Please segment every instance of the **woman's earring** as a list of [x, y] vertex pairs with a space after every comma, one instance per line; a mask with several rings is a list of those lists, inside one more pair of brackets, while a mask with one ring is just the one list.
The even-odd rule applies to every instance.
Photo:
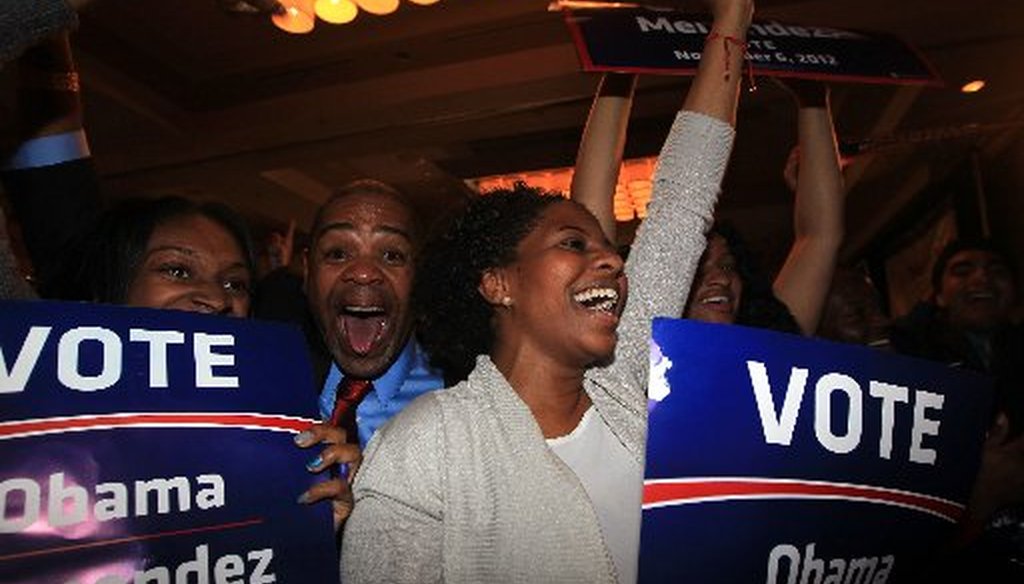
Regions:
[[513, 301], [511, 297], [506, 295], [506, 296], [502, 297], [500, 302], [502, 306], [506, 307], [511, 307], [513, 303]]

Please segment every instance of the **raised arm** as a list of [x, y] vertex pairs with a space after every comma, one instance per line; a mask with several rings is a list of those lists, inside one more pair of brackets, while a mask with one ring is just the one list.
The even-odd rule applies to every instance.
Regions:
[[744, 61], [746, 34], [753, 15], [753, 0], [711, 0], [710, 4], [714, 15], [713, 29], [706, 42], [698, 70], [684, 103], [683, 109], [717, 118], [735, 127], [736, 111]]
[[74, 291], [65, 289], [69, 284], [58, 281], [68, 268], [77, 268], [75, 259], [80, 247], [74, 242], [92, 225], [101, 210], [98, 180], [89, 151], [83, 125], [79, 80], [66, 31], [28, 50], [18, 60], [16, 148], [9, 157], [2, 156], [0, 178], [22, 230], [24, 239], [44, 296], [55, 296], [79, 299]]
[[[629, 386], [646, 387], [651, 320], [657, 316], [678, 317], [682, 312], [699, 259], [706, 244], [705, 234], [710, 225], [732, 144], [734, 123], [743, 62], [743, 40], [752, 15], [753, 3], [749, 0], [715, 0], [712, 4], [715, 17], [713, 29], [715, 33], [706, 43], [701, 63], [681, 112], [674, 122], [660, 154], [654, 177], [653, 195], [647, 216], [639, 230], [625, 269], [630, 281], [630, 295], [619, 328], [619, 340], [611, 373], [627, 380]], [[646, 403], [644, 391], [623, 397], [644, 401], [637, 408]]]
[[785, 83], [798, 101], [799, 170], [796, 180], [794, 211], [794, 243], [773, 285], [774, 295], [787, 306], [805, 335], [813, 335], [819, 325], [835, 267], [837, 254], [843, 239], [844, 223], [844, 189], [830, 111], [827, 88], [818, 83], [803, 81], [789, 81]]
[[631, 74], [607, 73], [602, 77], [582, 135], [570, 188], [571, 199], [580, 203], [596, 216], [608, 240], [616, 242], [616, 225], [613, 210], [613, 201], [621, 165], [633, 95], [637, 77]]

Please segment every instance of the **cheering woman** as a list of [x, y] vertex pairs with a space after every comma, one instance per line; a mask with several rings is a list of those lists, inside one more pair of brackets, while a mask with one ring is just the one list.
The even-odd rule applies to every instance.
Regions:
[[419, 328], [428, 352], [455, 377], [469, 376], [455, 387], [419, 398], [373, 439], [354, 485], [355, 505], [344, 535], [342, 569], [344, 582], [633, 582], [636, 578], [646, 426], [646, 387], [651, 319], [681, 314], [702, 249], [731, 146], [745, 35], [753, 10], [752, 0], [713, 0], [714, 29], [708, 39], [700, 69], [660, 156], [651, 208], [625, 267], [593, 216], [578, 204], [521, 187], [480, 197], [425, 256], [416, 298], [425, 317]]

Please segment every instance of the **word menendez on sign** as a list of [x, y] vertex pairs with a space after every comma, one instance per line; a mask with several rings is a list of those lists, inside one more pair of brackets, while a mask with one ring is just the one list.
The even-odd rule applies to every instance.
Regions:
[[[786, 24], [774, 21], [759, 21], [752, 24], [748, 33], [746, 58], [757, 75], [877, 84], [942, 85], [941, 80], [927, 61], [911, 46], [890, 35], [817, 26]], [[573, 38], [584, 70], [627, 72], [666, 75], [695, 75], [711, 24], [708, 17], [671, 11], [642, 8], [596, 9], [565, 10], [565, 19]]]

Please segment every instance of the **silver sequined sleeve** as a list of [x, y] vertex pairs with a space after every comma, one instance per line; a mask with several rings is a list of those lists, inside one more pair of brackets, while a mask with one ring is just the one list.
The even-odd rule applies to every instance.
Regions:
[[654, 177], [653, 193], [647, 216], [640, 228], [625, 268], [629, 281], [629, 298], [620, 326], [615, 362], [607, 369], [626, 383], [633, 394], [625, 399], [635, 406], [646, 408], [646, 391], [649, 362], [650, 321], [658, 316], [679, 317], [682, 313], [695, 271], [706, 243], [706, 233], [712, 222], [714, 209], [730, 154], [735, 132], [729, 124], [715, 118], [684, 110], [676, 118], [660, 155]]

